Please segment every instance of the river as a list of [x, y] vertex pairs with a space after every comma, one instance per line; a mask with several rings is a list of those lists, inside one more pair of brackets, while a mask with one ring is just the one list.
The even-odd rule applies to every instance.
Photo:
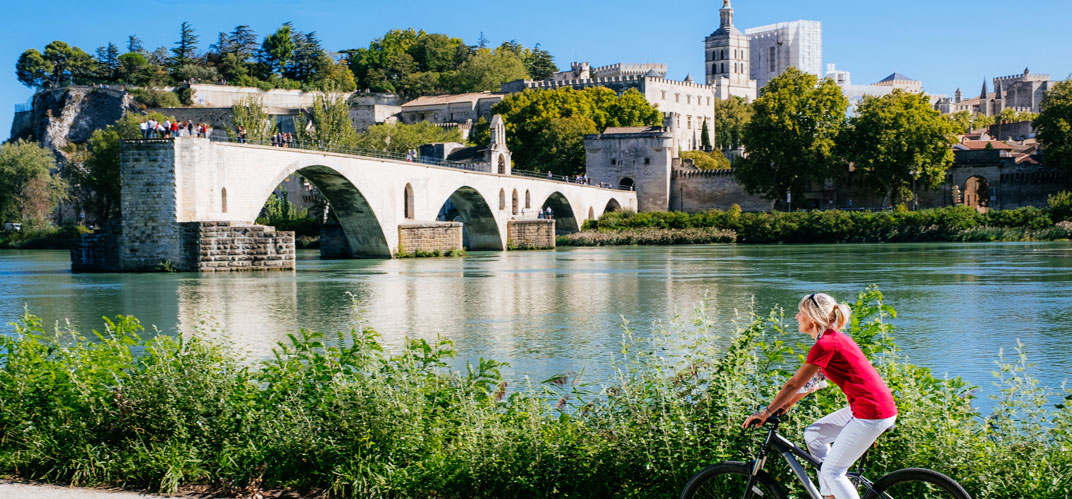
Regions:
[[[0, 317], [5, 335], [25, 308], [52, 324], [67, 322], [82, 330], [102, 327], [101, 315], [130, 314], [164, 334], [195, 330], [211, 335], [224, 335], [252, 358], [267, 356], [275, 343], [300, 328], [335, 332], [363, 323], [376, 329], [389, 347], [397, 347], [406, 336], [433, 339], [438, 335], [453, 341], [458, 351], [457, 366], [482, 357], [510, 363], [502, 372], [513, 384], [528, 377], [536, 382], [565, 371], [583, 371], [589, 380], [608, 379], [608, 359], [619, 350], [623, 316], [639, 335], [649, 334], [654, 323], [690, 314], [706, 295], [710, 317], [723, 327], [752, 304], [762, 314], [777, 304], [786, 308], [789, 323], [801, 295], [822, 290], [846, 302], [871, 283], [877, 284], [898, 313], [896, 341], [914, 363], [932, 368], [937, 375], [958, 376], [979, 387], [981, 409], [992, 406], [986, 397], [995, 393], [992, 373], [1001, 348], [1009, 355], [1021, 340], [1034, 364], [1031, 373], [1056, 390], [1072, 371], [1072, 243], [794, 245], [570, 248], [553, 251], [475, 252], [464, 258], [321, 261], [316, 251], [299, 251], [296, 272], [217, 274], [70, 274], [67, 251], [0, 251]], [[803, 337], [795, 333], [788, 338], [800, 345]]]

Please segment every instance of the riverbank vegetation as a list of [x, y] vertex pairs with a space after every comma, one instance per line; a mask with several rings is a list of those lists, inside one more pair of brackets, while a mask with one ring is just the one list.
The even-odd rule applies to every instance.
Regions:
[[[601, 245], [623, 240], [622, 244], [667, 244], [661, 241], [678, 231], [706, 229], [735, 234], [735, 243], [865, 243], [894, 242], [1052, 241], [1072, 239], [1072, 197], [1067, 192], [1050, 197], [1049, 209], [1026, 207], [1011, 210], [993, 210], [983, 213], [965, 206], [950, 207], [915, 211], [897, 210], [874, 212], [840, 211], [757, 212], [743, 213], [736, 205], [727, 211], [715, 210], [700, 213], [619, 211], [605, 214], [597, 220], [585, 220], [582, 232], [557, 238], [560, 245]], [[631, 238], [627, 235], [646, 230], [647, 238]]]
[[[484, 358], [460, 371], [447, 367], [456, 352], [448, 340], [411, 340], [393, 352], [387, 352], [371, 328], [333, 335], [297, 331], [266, 360], [241, 359], [233, 346], [195, 336], [149, 338], [135, 317], [117, 316], [100, 333], [47, 332], [39, 318], [23, 316], [13, 336], [0, 336], [0, 474], [77, 485], [112, 484], [172, 492], [187, 484], [210, 484], [230, 491], [280, 488], [345, 497], [675, 497], [689, 476], [707, 464], [747, 455], [759, 433], [740, 431], [740, 421], [774, 395], [802, 353], [784, 343], [793, 330], [779, 309], [763, 316], [743, 315], [736, 324], [715, 324], [701, 306], [693, 316], [658, 326], [650, 337], [637, 336], [626, 325], [610, 379], [590, 380], [576, 373], [564, 373], [542, 382], [509, 387], [499, 374], [500, 363]], [[927, 466], [952, 475], [978, 498], [1064, 498], [1072, 485], [1072, 391], [1057, 395], [1038, 385], [1022, 350], [998, 362], [994, 413], [983, 416], [973, 406], [976, 390], [957, 378], [941, 377], [913, 364], [897, 350], [889, 318], [895, 314], [876, 289], [868, 289], [857, 298], [849, 330], [894, 391], [900, 411], [897, 430], [882, 437], [869, 470], [876, 475], [905, 466]], [[810, 421], [843, 405], [843, 396], [831, 387], [795, 407], [784, 433], [797, 436]]]

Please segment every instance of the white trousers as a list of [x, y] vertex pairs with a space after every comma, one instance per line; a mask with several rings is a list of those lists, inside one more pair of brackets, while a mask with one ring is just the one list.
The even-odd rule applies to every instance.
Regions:
[[813, 457], [822, 462], [819, 478], [820, 493], [825, 496], [833, 495], [837, 499], [859, 499], [859, 495], [846, 474], [847, 470], [858, 460], [871, 444], [886, 430], [893, 426], [897, 416], [883, 419], [860, 419], [854, 418], [849, 407], [845, 407], [818, 420], [805, 430], [804, 435], [807, 446]]

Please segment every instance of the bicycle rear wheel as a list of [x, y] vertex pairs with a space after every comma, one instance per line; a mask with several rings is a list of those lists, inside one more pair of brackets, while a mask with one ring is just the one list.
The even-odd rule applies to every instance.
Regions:
[[760, 471], [756, 478], [749, 495], [745, 496], [745, 489], [750, 474], [751, 464], [733, 461], [728, 461], [713, 465], [700, 471], [691, 478], [681, 495], [681, 499], [719, 499], [723, 498], [744, 499], [787, 499], [787, 495], [778, 483], [766, 472]]
[[873, 489], [868, 491], [864, 499], [971, 499], [968, 493], [955, 481], [942, 473], [922, 468], [907, 468], [892, 472], [875, 482]]

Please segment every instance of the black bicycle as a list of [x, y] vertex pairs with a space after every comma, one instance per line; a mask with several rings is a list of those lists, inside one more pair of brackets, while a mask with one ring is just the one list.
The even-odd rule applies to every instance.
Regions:
[[[777, 432], [781, 419], [780, 412], [766, 420], [767, 436], [755, 458], [751, 462], [726, 461], [708, 467], [695, 474], [686, 485], [681, 498], [789, 499], [789, 495], [776, 479], [763, 469], [767, 458], [773, 451], [781, 454], [811, 499], [824, 498], [808, 475], [805, 465], [818, 471], [821, 464], [806, 451], [801, 449]], [[894, 471], [874, 482], [863, 476], [867, 457], [866, 451], [858, 462], [856, 469], [848, 472], [849, 479], [854, 483], [864, 499], [970, 499], [969, 494], [955, 481], [942, 473], [922, 468], [907, 468]]]

